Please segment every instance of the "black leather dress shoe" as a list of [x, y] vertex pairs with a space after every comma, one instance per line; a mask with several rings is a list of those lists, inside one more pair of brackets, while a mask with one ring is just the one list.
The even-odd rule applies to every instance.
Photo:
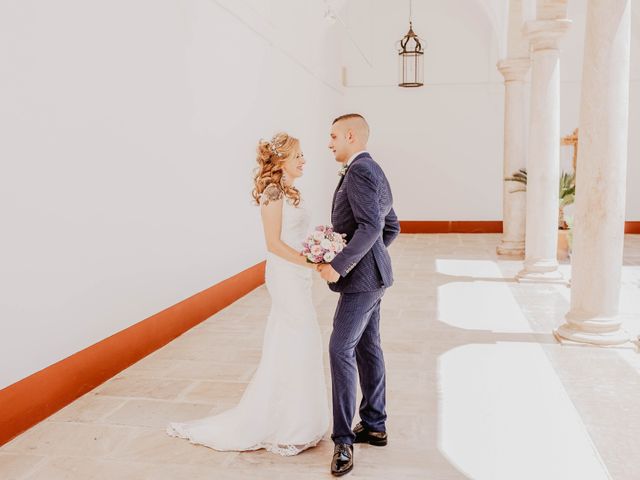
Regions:
[[354, 429], [353, 432], [356, 436], [354, 443], [368, 443], [375, 446], [383, 446], [387, 445], [388, 441], [387, 432], [377, 432], [366, 429], [362, 424], [363, 423], [358, 423]]
[[335, 444], [334, 453], [331, 466], [331, 473], [335, 476], [341, 476], [349, 472], [353, 469], [353, 446], [348, 444]]

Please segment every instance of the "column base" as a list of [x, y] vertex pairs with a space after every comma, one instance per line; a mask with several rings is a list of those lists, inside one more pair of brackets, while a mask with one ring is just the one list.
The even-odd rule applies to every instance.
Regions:
[[525, 253], [525, 241], [509, 241], [503, 239], [500, 243], [496, 248], [497, 255], [516, 257], [523, 258]]
[[553, 331], [553, 334], [560, 343], [576, 343], [600, 346], [612, 346], [625, 344], [631, 340], [630, 334], [623, 329], [619, 327], [612, 331], [591, 331], [587, 328], [583, 328], [573, 323], [568, 322]]
[[563, 276], [558, 270], [558, 261], [554, 258], [546, 259], [529, 260], [524, 262], [524, 267], [516, 276], [516, 280], [523, 283], [567, 283]]
[[530, 272], [523, 270], [516, 275], [516, 280], [521, 283], [549, 283], [566, 284], [567, 282], [564, 278], [561, 273], [557, 271], [553, 272]]

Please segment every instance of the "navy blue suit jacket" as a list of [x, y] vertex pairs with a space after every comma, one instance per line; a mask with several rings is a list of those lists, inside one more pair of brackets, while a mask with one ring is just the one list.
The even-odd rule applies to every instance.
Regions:
[[347, 246], [330, 262], [332, 266], [341, 276], [337, 282], [328, 284], [330, 289], [337, 292], [350, 293], [373, 291], [393, 285], [393, 277], [391, 261], [387, 248], [400, 232], [399, 222], [392, 206], [393, 199], [389, 183], [382, 169], [367, 152], [363, 152], [353, 160], [338, 185], [334, 194], [331, 219], [335, 231], [346, 234]]

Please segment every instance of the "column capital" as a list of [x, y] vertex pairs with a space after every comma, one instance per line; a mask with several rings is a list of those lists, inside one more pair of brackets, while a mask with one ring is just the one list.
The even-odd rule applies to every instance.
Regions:
[[558, 49], [558, 41], [568, 30], [572, 23], [570, 19], [555, 19], [551, 20], [535, 20], [525, 23], [524, 30], [524, 34], [529, 40], [533, 50]]
[[499, 61], [498, 60], [497, 67], [501, 74], [504, 76], [505, 82], [518, 81], [524, 81], [525, 78], [529, 70], [531, 62], [529, 58], [507, 58]]

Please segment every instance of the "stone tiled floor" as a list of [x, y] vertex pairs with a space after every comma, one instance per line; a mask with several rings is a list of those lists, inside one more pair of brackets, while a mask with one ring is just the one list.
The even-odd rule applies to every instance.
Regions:
[[[392, 247], [397, 282], [383, 300], [383, 340], [388, 372], [389, 445], [384, 448], [357, 445], [355, 453], [356, 467], [350, 478], [377, 479], [537, 479], [638, 479], [636, 461], [640, 456], [640, 408], [640, 354], [635, 343], [614, 349], [559, 345], [550, 333], [568, 310], [570, 290], [567, 286], [519, 284], [512, 280], [522, 262], [495, 258], [498, 235], [402, 235]], [[84, 479], [329, 479], [328, 468], [332, 447], [329, 440], [296, 457], [283, 458], [263, 451], [245, 453], [219, 452], [165, 435], [166, 422], [195, 418], [227, 409], [238, 401], [259, 360], [264, 323], [270, 302], [265, 287], [260, 288], [0, 448], [0, 478], [33, 480]], [[640, 236], [626, 237], [621, 306], [629, 332], [640, 332]], [[326, 341], [336, 298], [319, 280], [314, 283], [314, 298]], [[561, 265], [567, 279], [570, 275], [570, 265]]]

